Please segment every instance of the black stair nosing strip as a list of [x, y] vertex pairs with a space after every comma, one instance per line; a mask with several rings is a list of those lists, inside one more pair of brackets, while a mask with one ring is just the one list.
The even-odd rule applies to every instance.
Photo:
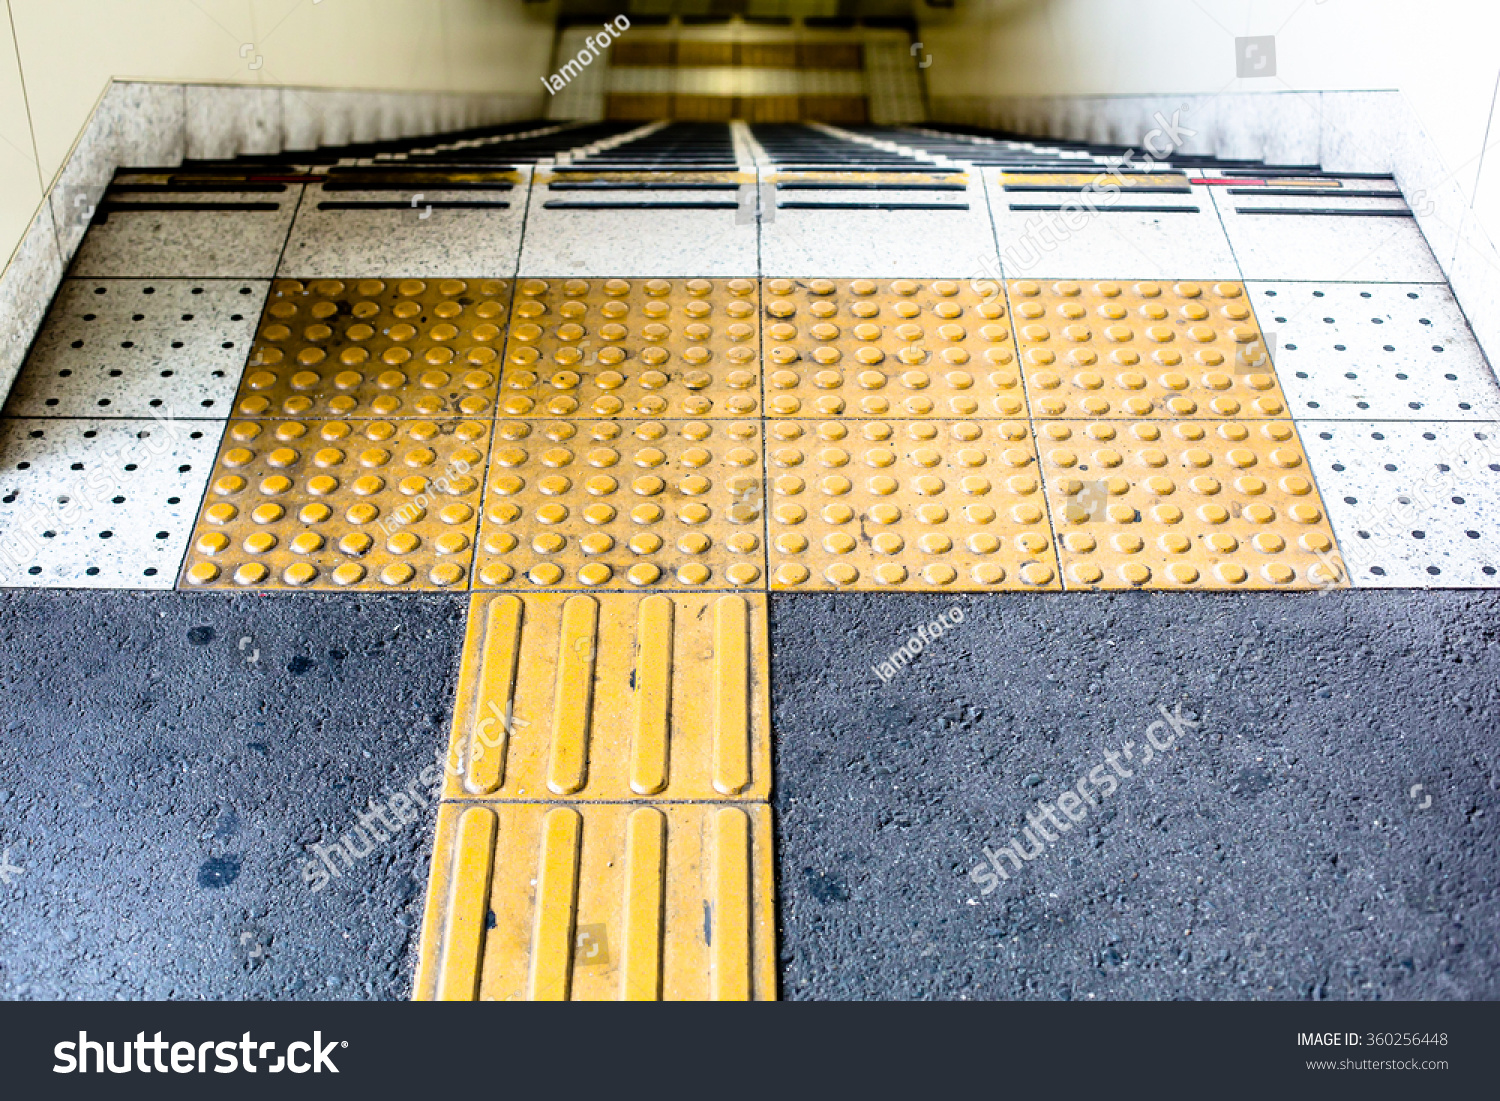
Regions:
[[1337, 188], [1273, 188], [1233, 187], [1227, 189], [1228, 194], [1261, 196], [1315, 198], [1384, 198], [1403, 199], [1401, 191], [1348, 190]]
[[1341, 210], [1306, 208], [1258, 208], [1237, 206], [1234, 211], [1239, 214], [1254, 215], [1272, 215], [1358, 217], [1415, 217], [1411, 209], [1351, 209]]
[[511, 203], [507, 200], [489, 202], [477, 200], [423, 200], [419, 203], [414, 201], [401, 202], [387, 201], [333, 201], [319, 202], [316, 208], [320, 211], [407, 211], [423, 208], [450, 210], [498, 210], [510, 208]]
[[[404, 173], [415, 174], [426, 174], [432, 172], [429, 168], [408, 161], [384, 163], [369, 165], [335, 165], [328, 170], [329, 176], [355, 178], [366, 175], [383, 176], [397, 176]], [[445, 152], [435, 151], [413, 154], [426, 157], [437, 156], [445, 156], [455, 158], [444, 162], [459, 170], [464, 166], [462, 160], [456, 159], [461, 156], [468, 156], [473, 150]], [[484, 162], [482, 167], [487, 171], [500, 171], [492, 163]], [[482, 166], [476, 162], [476, 167]]]
[[[1093, 184], [1071, 185], [1026, 184], [1002, 184], [1002, 190], [1006, 192], [1036, 192], [1081, 193], [1096, 189]], [[1192, 194], [1192, 186], [1132, 186], [1110, 185], [1121, 194]]]
[[822, 203], [802, 201], [777, 202], [777, 209], [816, 210], [851, 210], [918, 211], [967, 211], [971, 208], [968, 203], [953, 203], [949, 204], [927, 203], [832, 202]]
[[876, 183], [847, 181], [839, 182], [793, 181], [789, 182], [779, 182], [775, 185], [778, 191], [920, 191], [963, 192], [967, 190], [967, 185], [960, 183], [918, 183], [892, 182]]
[[218, 202], [106, 202], [99, 205], [98, 212], [101, 221], [107, 219], [111, 214], [155, 212], [240, 212], [256, 213], [279, 211], [283, 206], [278, 203], [246, 202], [240, 203]]
[[1366, 173], [1338, 172], [1315, 168], [1308, 170], [1289, 168], [1269, 167], [1259, 170], [1226, 169], [1219, 174], [1225, 178], [1287, 176], [1305, 178], [1331, 179], [1394, 180], [1394, 175], [1389, 173]]
[[322, 185], [323, 194], [343, 193], [413, 191], [427, 190], [436, 191], [510, 191], [516, 186], [512, 183], [485, 183], [441, 181], [422, 181], [363, 183], [337, 182], [329, 181]]
[[908, 161], [897, 164], [886, 165], [854, 164], [844, 165], [838, 164], [816, 165], [800, 164], [777, 164], [772, 167], [779, 172], [811, 172], [873, 174], [879, 173], [908, 174], [963, 175], [963, 169], [931, 165], [911, 166]]
[[[1101, 203], [1097, 205], [1093, 204], [1084, 204], [1092, 211], [1103, 213], [1202, 213], [1201, 208], [1197, 206], [1172, 206], [1150, 205], [1121, 206]], [[1069, 207], [1065, 204], [1051, 205], [1047, 204], [1009, 204], [1008, 209], [1012, 211], [1027, 212], [1061, 212]]]
[[644, 200], [546, 200], [542, 205], [544, 209], [579, 210], [643, 210], [660, 209], [683, 210], [717, 210], [740, 209], [740, 203], [736, 201], [720, 200], [702, 200], [679, 202]]
[[688, 181], [559, 181], [545, 185], [552, 191], [628, 191], [641, 190], [664, 191], [738, 191], [742, 185], [732, 182]]
[[615, 172], [712, 172], [737, 171], [740, 167], [734, 163], [712, 166], [664, 164], [660, 165], [608, 164], [610, 165], [575, 163], [568, 165], [556, 165], [549, 168], [551, 172], [561, 174]]
[[126, 184], [112, 183], [106, 187], [105, 197], [116, 194], [148, 194], [171, 195], [229, 193], [284, 193], [289, 189], [285, 183], [219, 182], [209, 183]]

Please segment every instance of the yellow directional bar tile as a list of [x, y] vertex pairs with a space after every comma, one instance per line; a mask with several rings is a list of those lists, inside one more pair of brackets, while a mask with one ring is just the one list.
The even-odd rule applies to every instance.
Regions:
[[662, 417], [736, 418], [757, 415], [760, 402], [758, 284], [750, 279], [711, 280], [533, 279], [520, 283], [513, 311], [499, 408], [503, 416]]
[[472, 598], [456, 702], [445, 798], [501, 800], [674, 800], [767, 799], [770, 790], [769, 671], [765, 594], [578, 594], [479, 595]]
[[1286, 404], [1242, 284], [1040, 281], [1013, 281], [1009, 288], [1031, 411], [1034, 418], [1156, 417], [1175, 418], [1285, 417]]
[[1346, 584], [1333, 534], [1292, 421], [1057, 421], [1038, 425], [1039, 449], [1067, 589], [1294, 589], [1342, 587]]
[[961, 281], [773, 279], [765, 287], [766, 396], [768, 415], [779, 417], [874, 416], [913, 417], [1025, 417], [1024, 388], [1017, 370], [1003, 293], [998, 283]]
[[879, 589], [980, 591], [1059, 589], [1058, 572], [1032, 434], [1025, 421], [830, 421], [819, 424], [788, 420], [768, 424], [767, 467], [772, 494], [769, 521], [771, 587], [776, 590]]
[[495, 424], [495, 442], [476, 563], [477, 588], [588, 589], [764, 587], [764, 548], [762, 544], [762, 451], [759, 421], [532, 421], [500, 419]]
[[213, 588], [415, 590], [467, 587], [481, 498], [481, 480], [491, 431], [489, 421], [237, 421], [229, 423], [183, 571], [181, 588]]
[[776, 997], [771, 816], [764, 804], [444, 804], [440, 809], [415, 988], [416, 1000], [772, 1000]]
[[492, 415], [512, 286], [505, 280], [438, 280], [324, 279], [305, 283], [284, 279], [275, 284], [236, 399], [236, 415], [251, 417], [440, 417]]

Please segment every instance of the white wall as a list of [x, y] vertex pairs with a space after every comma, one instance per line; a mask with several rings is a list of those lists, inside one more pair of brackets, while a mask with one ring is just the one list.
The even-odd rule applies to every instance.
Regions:
[[[1500, 242], [1500, 137], [1495, 100], [1500, 74], [1500, 4], [1485, 0], [960, 0], [951, 15], [923, 7], [921, 38], [934, 63], [925, 72], [935, 113], [955, 97], [1097, 95], [1399, 89], [1487, 238]], [[1236, 36], [1275, 34], [1278, 71], [1274, 77], [1249, 79], [1236, 77]]]
[[414, 91], [535, 93], [550, 60], [556, 4], [524, 4], [519, 0], [0, 0], [0, 161], [0, 258], [11, 255], [111, 77], [122, 78]]

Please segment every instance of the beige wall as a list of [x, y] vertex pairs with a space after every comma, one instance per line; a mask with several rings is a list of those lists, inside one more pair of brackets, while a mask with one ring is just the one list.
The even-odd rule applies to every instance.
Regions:
[[[1500, 143], [1500, 119], [1492, 119], [1500, 67], [1500, 6], [1489, 0], [960, 0], [951, 16], [928, 12], [920, 36], [934, 63], [925, 71], [930, 96], [1006, 96], [1395, 89], [1401, 92], [1490, 240], [1500, 240], [1500, 150], [1483, 157], [1485, 142]], [[1240, 80], [1235, 73], [1235, 36], [1276, 34], [1277, 76]]]
[[476, 92], [536, 92], [550, 59], [556, 12], [554, 3], [524, 4], [519, 0], [0, 0], [6, 23], [0, 30], [0, 256], [10, 256], [111, 77], [413, 91]]

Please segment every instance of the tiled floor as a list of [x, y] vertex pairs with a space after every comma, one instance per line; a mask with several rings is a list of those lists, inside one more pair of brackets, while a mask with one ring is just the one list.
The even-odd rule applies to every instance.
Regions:
[[[1500, 389], [1401, 197], [1338, 198], [1338, 190], [1394, 187], [1309, 172], [1317, 193], [1287, 197], [1257, 181], [1225, 181], [1199, 161], [1131, 180], [1096, 211], [1077, 201], [1104, 163], [1089, 152], [1009, 143], [1031, 163], [1009, 170], [883, 148], [824, 129], [799, 137], [736, 125], [740, 162], [685, 168], [660, 128], [570, 157], [565, 137], [497, 168], [394, 155], [387, 164], [242, 166], [247, 192], [195, 191], [191, 174], [123, 174], [79, 252], [0, 418], [0, 551], [10, 587], [475, 591], [471, 630], [453, 742], [462, 759], [482, 696], [503, 735], [483, 784], [463, 760], [450, 778], [429, 895], [419, 996], [773, 996], [764, 594], [823, 590], [996, 592], [1113, 589], [1282, 589], [1500, 586]], [[593, 972], [604, 940], [620, 954]]]

